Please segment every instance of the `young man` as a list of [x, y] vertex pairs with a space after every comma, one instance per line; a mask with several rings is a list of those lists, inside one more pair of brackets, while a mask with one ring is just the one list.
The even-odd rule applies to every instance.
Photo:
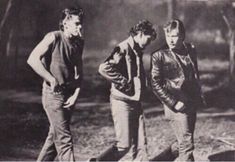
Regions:
[[152, 24], [146, 20], [141, 21], [130, 30], [130, 36], [125, 40], [116, 46], [110, 56], [106, 60], [105, 62], [100, 65], [99, 69], [99, 73], [108, 80], [112, 83], [110, 102], [111, 102], [111, 108], [114, 125], [116, 136], [117, 143], [100, 156], [92, 160], [101, 161], [117, 161], [123, 157], [129, 150], [133, 143], [133, 154], [132, 156], [133, 160], [144, 161], [148, 160], [147, 158], [146, 141], [144, 125], [143, 111], [141, 107], [141, 103], [142, 93], [145, 86], [145, 74], [142, 59], [143, 54], [142, 52], [145, 48], [151, 41], [155, 39], [156, 35], [155, 29], [154, 29]]
[[194, 147], [193, 136], [195, 127], [196, 117], [196, 111], [197, 107], [202, 106], [203, 102], [199, 80], [199, 76], [197, 62], [197, 58], [194, 46], [190, 44], [184, 43], [185, 35], [185, 31], [183, 23], [179, 20], [173, 20], [164, 26], [165, 36], [168, 48], [153, 53], [152, 58], [152, 68], [151, 73], [152, 85], [153, 91], [163, 104], [166, 117], [169, 119], [170, 123], [177, 138], [179, 155], [178, 160], [181, 161], [194, 161], [193, 153]]
[[82, 77], [82, 53], [84, 44], [82, 31], [83, 11], [81, 8], [67, 8], [63, 10], [60, 25], [60, 31], [55, 31], [48, 33], [38, 45], [34, 49], [30, 55], [27, 62], [32, 67], [34, 71], [44, 79], [42, 94], [42, 102], [46, 113], [50, 123], [50, 127], [48, 135], [37, 161], [53, 161], [57, 155], [59, 161], [75, 161], [74, 156], [72, 140], [70, 129], [69, 127], [72, 110], [79, 95]]

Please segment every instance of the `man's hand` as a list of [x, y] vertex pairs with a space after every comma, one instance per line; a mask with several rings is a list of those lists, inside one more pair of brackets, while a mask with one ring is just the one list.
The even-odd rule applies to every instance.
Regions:
[[80, 88], [76, 88], [76, 89], [73, 95], [68, 98], [66, 102], [65, 102], [63, 107], [66, 108], [70, 108], [70, 107], [75, 105], [77, 99], [80, 92]]
[[186, 107], [185, 106], [183, 102], [179, 101], [178, 101], [175, 106], [175, 110], [176, 110], [180, 112], [183, 112], [181, 111], [185, 110]]
[[50, 82], [49, 80], [51, 89], [52, 90], [54, 94], [59, 94], [63, 91], [62, 90], [58, 82], [55, 78], [51, 78]]
[[72, 96], [68, 98], [66, 102], [65, 102], [63, 107], [65, 108], [69, 108], [74, 105], [75, 105], [77, 98], [77, 96], [76, 95], [72, 95]]

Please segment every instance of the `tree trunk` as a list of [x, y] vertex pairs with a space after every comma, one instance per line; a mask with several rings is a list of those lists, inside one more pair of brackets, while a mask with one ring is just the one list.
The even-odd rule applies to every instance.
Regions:
[[8, 59], [11, 54], [10, 53], [11, 50], [9, 49], [12, 47], [13, 33], [14, 28], [17, 28], [16, 23], [18, 21], [19, 17], [18, 18], [19, 14], [20, 8], [22, 1], [20, 0], [9, 0], [3, 17], [1, 22], [0, 23], [0, 58], [1, 56], [0, 65], [0, 75], [3, 76], [7, 76], [8, 72]]
[[235, 46], [234, 48], [235, 44], [234, 39], [235, 34], [233, 30], [231, 30], [230, 33], [231, 35], [229, 40], [230, 56], [229, 65], [230, 79], [230, 83], [234, 83], [235, 79]]
[[168, 20], [172, 20], [172, 19], [176, 18], [176, 0], [168, 0]]
[[229, 75], [230, 83], [232, 86], [234, 82], [235, 84], [235, 46], [234, 48], [235, 44], [235, 30], [234, 32], [233, 28], [231, 24], [231, 21], [229, 21], [229, 17], [225, 15], [225, 13], [222, 9], [221, 13], [226, 24], [229, 31], [229, 37], [228, 41], [229, 47]]

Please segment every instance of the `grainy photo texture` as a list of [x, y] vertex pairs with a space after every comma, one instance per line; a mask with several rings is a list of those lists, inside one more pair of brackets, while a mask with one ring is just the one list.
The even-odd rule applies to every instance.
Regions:
[[235, 29], [235, 0], [49, 0], [0, 0], [0, 7], [0, 144], [0, 161], [146, 161], [235, 161]]

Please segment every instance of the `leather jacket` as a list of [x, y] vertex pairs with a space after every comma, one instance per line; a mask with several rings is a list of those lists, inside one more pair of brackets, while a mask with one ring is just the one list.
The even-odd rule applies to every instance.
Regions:
[[[130, 35], [130, 37], [122, 42], [116, 46], [110, 56], [106, 59], [104, 63], [100, 64], [99, 68], [99, 72], [101, 75], [112, 83], [111, 90], [111, 96], [112, 96], [118, 99], [125, 100], [130, 100], [128, 96], [132, 97], [135, 93], [135, 86], [133, 80], [134, 77], [138, 77], [140, 79], [141, 87], [141, 92], [144, 87], [145, 83], [145, 74], [143, 65], [142, 60], [142, 52], [134, 42], [133, 38]], [[122, 93], [116, 93], [117, 91]]]
[[169, 49], [165, 49], [157, 51], [152, 54], [151, 81], [152, 88], [155, 95], [159, 98], [162, 103], [168, 107], [173, 110], [176, 103], [179, 101], [183, 102], [187, 107], [197, 107], [200, 105], [204, 104], [199, 81], [200, 80], [198, 71], [196, 51], [194, 46], [190, 44], [184, 44], [186, 51], [188, 54], [191, 67], [190, 71], [193, 75], [192, 79], [186, 79], [182, 65], [176, 55]]

